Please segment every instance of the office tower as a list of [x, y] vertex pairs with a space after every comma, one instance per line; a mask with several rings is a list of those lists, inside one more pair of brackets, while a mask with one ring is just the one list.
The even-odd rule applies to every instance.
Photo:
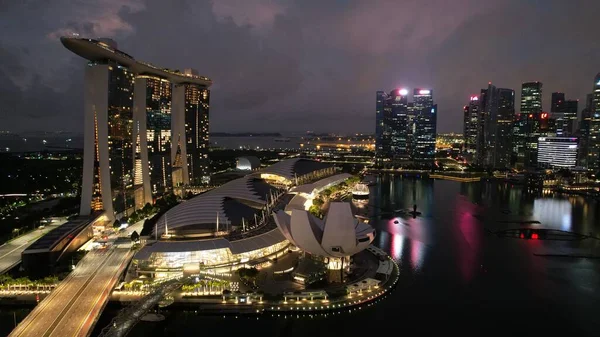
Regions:
[[463, 132], [464, 142], [463, 153], [467, 156], [471, 158], [475, 156], [477, 148], [477, 139], [479, 123], [479, 97], [475, 95], [470, 97], [470, 103], [464, 107], [463, 111], [464, 115], [463, 126]]
[[[578, 100], [565, 100], [562, 107], [562, 117], [559, 125], [559, 121], [557, 118], [556, 122], [557, 136], [569, 137], [573, 137], [576, 132], [578, 116]], [[559, 127], [561, 129], [561, 133], [559, 136], [558, 131]]]
[[600, 169], [600, 72], [595, 76], [592, 94], [593, 94], [591, 105], [591, 113], [589, 127], [588, 145], [587, 168], [596, 172]]
[[[210, 144], [208, 135], [209, 125], [209, 111], [210, 91], [205, 87], [191, 83], [185, 85], [185, 135], [187, 147], [187, 163], [189, 179], [190, 184], [195, 185], [206, 184], [210, 182], [210, 162], [208, 157], [208, 153]], [[197, 75], [197, 71], [190, 69], [186, 69], [185, 74]]]
[[414, 147], [415, 119], [416, 116], [414, 102], [409, 102], [407, 105], [407, 152], [412, 160], [412, 155], [414, 152]]
[[486, 116], [488, 97], [488, 89], [481, 89], [479, 99], [479, 113], [477, 131], [477, 137], [476, 150], [475, 163], [479, 166], [484, 166], [487, 155], [487, 150], [485, 142], [485, 131]]
[[[548, 121], [550, 115], [546, 114], [542, 117], [542, 82], [527, 82], [522, 84], [520, 113], [516, 117], [515, 124], [513, 131], [515, 166], [519, 168], [531, 168], [536, 167], [537, 157], [537, 142], [539, 137], [543, 134], [547, 134], [551, 130], [553, 122]], [[545, 128], [543, 133], [541, 129], [542, 125]]]
[[414, 143], [412, 157], [415, 162], [420, 164], [431, 165], [435, 157], [435, 149], [437, 126], [437, 105], [433, 104], [432, 90], [428, 89], [419, 88], [414, 90], [414, 112], [415, 116], [413, 130], [414, 130], [413, 139]]
[[526, 82], [522, 84], [521, 99], [521, 108], [520, 112], [528, 114], [533, 113], [541, 113], [542, 109], [542, 82]]
[[515, 98], [514, 89], [498, 88], [498, 107], [497, 111], [498, 115], [496, 120], [497, 124], [496, 142], [494, 148], [495, 153], [493, 159], [494, 167], [499, 168], [508, 168], [511, 166], [512, 150], [512, 143], [513, 137], [512, 133], [513, 129], [513, 123], [515, 112]]
[[208, 78], [195, 75], [185, 75], [180, 72], [161, 68], [136, 60], [131, 56], [117, 49], [117, 43], [108, 39], [98, 40], [74, 37], [64, 37], [60, 40], [66, 48], [89, 61], [85, 72], [84, 119], [84, 157], [80, 214], [87, 215], [94, 211], [104, 210], [109, 218], [126, 216], [152, 201], [152, 188], [156, 194], [165, 192], [177, 184], [173, 176], [173, 169], [178, 167], [177, 162], [178, 146], [186, 142], [178, 137], [185, 134], [184, 119], [176, 113], [172, 117], [171, 105], [184, 106], [184, 96], [172, 97], [173, 84], [192, 83], [207, 89], [212, 83]]
[[383, 166], [384, 162], [389, 160], [391, 156], [391, 109], [387, 108], [388, 96], [384, 91], [377, 91], [376, 94], [376, 165], [380, 167]]
[[511, 166], [512, 146], [512, 132], [514, 113], [514, 91], [510, 89], [497, 88], [490, 83], [485, 91], [484, 97], [485, 101], [482, 105], [482, 111], [484, 118], [484, 123], [483, 142], [485, 149], [483, 165], [492, 168], [507, 168]]
[[578, 104], [578, 100], [566, 100], [564, 93], [556, 92], [552, 94], [551, 109], [550, 113], [551, 121], [554, 121], [555, 125], [555, 132], [558, 137], [570, 137], [574, 135], [576, 131], [577, 122]]
[[540, 137], [538, 140], [538, 150], [537, 159], [538, 167], [543, 168], [572, 168], [576, 166], [578, 149], [578, 139], [575, 137]]
[[[579, 128], [578, 132], [579, 140], [579, 145], [578, 166], [586, 168], [588, 167], [589, 146], [590, 134], [590, 127], [592, 115], [591, 110], [591, 99], [586, 101], [588, 103], [586, 107], [582, 110], [581, 114], [581, 118], [579, 122]], [[592, 96], [588, 94], [588, 99]]]
[[391, 110], [391, 137], [390, 144], [393, 160], [396, 162], [404, 161], [409, 159], [407, 149], [408, 115], [407, 117], [408, 109], [408, 90], [404, 89], [397, 89], [390, 92], [388, 96], [388, 105]]

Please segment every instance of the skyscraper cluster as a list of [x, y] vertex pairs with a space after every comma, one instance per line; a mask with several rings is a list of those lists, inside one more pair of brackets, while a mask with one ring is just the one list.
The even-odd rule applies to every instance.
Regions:
[[[526, 82], [522, 84], [520, 106], [519, 111], [515, 111], [515, 92], [511, 89], [497, 88], [489, 82], [487, 89], [481, 89], [480, 94], [471, 96], [468, 104], [463, 107], [464, 156], [478, 166], [496, 169], [516, 168], [521, 169], [531, 169], [556, 166], [561, 167], [572, 167], [576, 165], [597, 171], [600, 167], [600, 73], [594, 78], [593, 93], [588, 95], [585, 108], [578, 117], [578, 101], [566, 99], [565, 94], [560, 92], [552, 92], [550, 114], [542, 109], [543, 86], [541, 82]], [[558, 157], [559, 151], [563, 151], [563, 158]], [[573, 152], [577, 154], [575, 161]]]
[[118, 49], [114, 41], [106, 39], [96, 40], [70, 37], [60, 39], [66, 48], [89, 60], [85, 70], [84, 119], [84, 162], [80, 213], [84, 215], [97, 210], [104, 210], [108, 216], [125, 216], [153, 201], [157, 197], [172, 191], [177, 187], [205, 183], [209, 180], [208, 140], [209, 88], [212, 82], [208, 78], [199, 76], [195, 70], [187, 69], [183, 72], [161, 68], [139, 61]]
[[376, 162], [378, 166], [395, 165], [410, 163], [425, 167], [432, 166], [435, 152], [437, 121], [437, 106], [433, 100], [433, 93], [431, 89], [418, 88], [413, 90], [413, 101], [409, 103], [409, 89], [393, 89], [389, 94], [383, 91], [376, 91]]

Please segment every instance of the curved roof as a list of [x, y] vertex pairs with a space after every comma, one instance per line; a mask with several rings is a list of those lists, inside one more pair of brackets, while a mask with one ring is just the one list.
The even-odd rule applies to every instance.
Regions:
[[165, 220], [168, 221], [168, 230], [180, 228], [186, 230], [194, 227], [206, 229], [216, 228], [216, 220], [218, 214], [220, 227], [224, 228], [227, 222], [234, 225], [239, 225], [243, 217], [248, 221], [252, 218], [254, 210], [258, 212], [257, 208], [261, 208], [266, 204], [267, 196], [278, 189], [253, 175], [250, 175], [231, 181], [221, 186], [183, 202], [167, 211], [157, 222], [158, 234], [164, 233]]
[[207, 77], [183, 73], [165, 68], [161, 68], [146, 62], [138, 61], [131, 56], [115, 48], [106, 42], [87, 38], [69, 37], [61, 37], [61, 41], [64, 46], [76, 54], [91, 61], [112, 60], [131, 69], [131, 71], [137, 74], [142, 74], [153, 75], [164, 78], [173, 83], [180, 84], [190, 83], [208, 87], [212, 85], [212, 81]]
[[276, 228], [268, 232], [245, 239], [234, 241], [230, 241], [224, 238], [217, 238], [201, 240], [187, 241], [159, 241], [145, 245], [141, 250], [136, 253], [134, 259], [141, 260], [146, 260], [150, 257], [152, 253], [166, 253], [187, 252], [202, 251], [228, 248], [232, 254], [240, 254], [268, 247], [287, 240], [277, 228]]
[[332, 165], [312, 160], [301, 158], [292, 158], [294, 159], [289, 159], [278, 162], [260, 171], [260, 173], [277, 175], [285, 178], [289, 180], [294, 179], [296, 175], [299, 177], [319, 170], [327, 168], [332, 167]]
[[303, 193], [310, 194], [316, 191], [318, 193], [323, 190], [332, 186], [339, 184], [352, 177], [352, 175], [347, 173], [340, 173], [342, 174], [337, 174], [317, 181], [313, 183], [297, 186], [291, 189], [290, 193]]

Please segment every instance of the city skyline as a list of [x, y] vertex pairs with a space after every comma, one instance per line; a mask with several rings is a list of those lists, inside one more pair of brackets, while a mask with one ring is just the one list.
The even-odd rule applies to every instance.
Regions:
[[[518, 1], [499, 4], [483, 4], [467, 0], [451, 4], [440, 1], [432, 3], [424, 12], [418, 3], [404, 5], [402, 14], [397, 14], [397, 4], [383, 1], [376, 6], [359, 2], [314, 5], [304, 3], [263, 1], [236, 3], [226, 1], [186, 3], [182, 1], [166, 7], [156, 1], [103, 1], [95, 5], [84, 1], [72, 7], [65, 2], [36, 5], [31, 3], [5, 4], [0, 16], [6, 33], [0, 43], [0, 72], [7, 79], [1, 86], [0, 122], [10, 131], [53, 130], [78, 131], [83, 125], [83, 62], [62, 49], [58, 38], [71, 32], [91, 37], [110, 37], [116, 40], [121, 48], [152, 62], [176, 69], [191, 64], [215, 81], [211, 98], [211, 131], [261, 131], [374, 132], [372, 92], [380, 88], [433, 88], [439, 108], [438, 132], [461, 131], [463, 102], [490, 81], [497, 87], [513, 89], [518, 102], [521, 82], [539, 81], [544, 83], [543, 110], [550, 111], [551, 92], [564, 92], [569, 99], [579, 99], [580, 110], [586, 94], [592, 91], [591, 81], [600, 68], [593, 60], [600, 48], [586, 42], [593, 38], [593, 18], [599, 7], [590, 1], [570, 2], [551, 1], [534, 3]], [[24, 29], [24, 14], [38, 11], [57, 14], [54, 20], [44, 21], [33, 29]], [[151, 24], [158, 15], [175, 24], [160, 30]], [[357, 20], [378, 23], [377, 30], [351, 24]], [[489, 40], [489, 30], [479, 30], [483, 23], [499, 32]], [[431, 20], [413, 20], [411, 12], [418, 11]], [[534, 18], [525, 20], [506, 26], [507, 18]], [[574, 23], [559, 24], [569, 17], [581, 18]], [[570, 48], [550, 48], [561, 40]], [[173, 53], [174, 48], [185, 43], [186, 51]], [[528, 30], [526, 26], [538, 24], [544, 29]], [[527, 44], [528, 39], [538, 41], [536, 45]], [[474, 53], [463, 52], [474, 49], [485, 51]], [[406, 20], [398, 20], [398, 15], [407, 15]], [[548, 48], [559, 52], [548, 53]]]

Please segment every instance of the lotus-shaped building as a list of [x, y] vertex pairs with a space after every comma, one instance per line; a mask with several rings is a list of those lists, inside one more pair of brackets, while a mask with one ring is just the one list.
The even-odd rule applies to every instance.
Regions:
[[274, 214], [275, 222], [285, 237], [298, 248], [313, 255], [332, 258], [345, 258], [360, 252], [369, 246], [375, 237], [375, 230], [369, 225], [355, 218], [349, 203], [343, 202], [331, 202], [327, 216], [322, 220], [314, 216], [307, 211], [295, 209], [291, 211], [291, 215], [281, 210]]

